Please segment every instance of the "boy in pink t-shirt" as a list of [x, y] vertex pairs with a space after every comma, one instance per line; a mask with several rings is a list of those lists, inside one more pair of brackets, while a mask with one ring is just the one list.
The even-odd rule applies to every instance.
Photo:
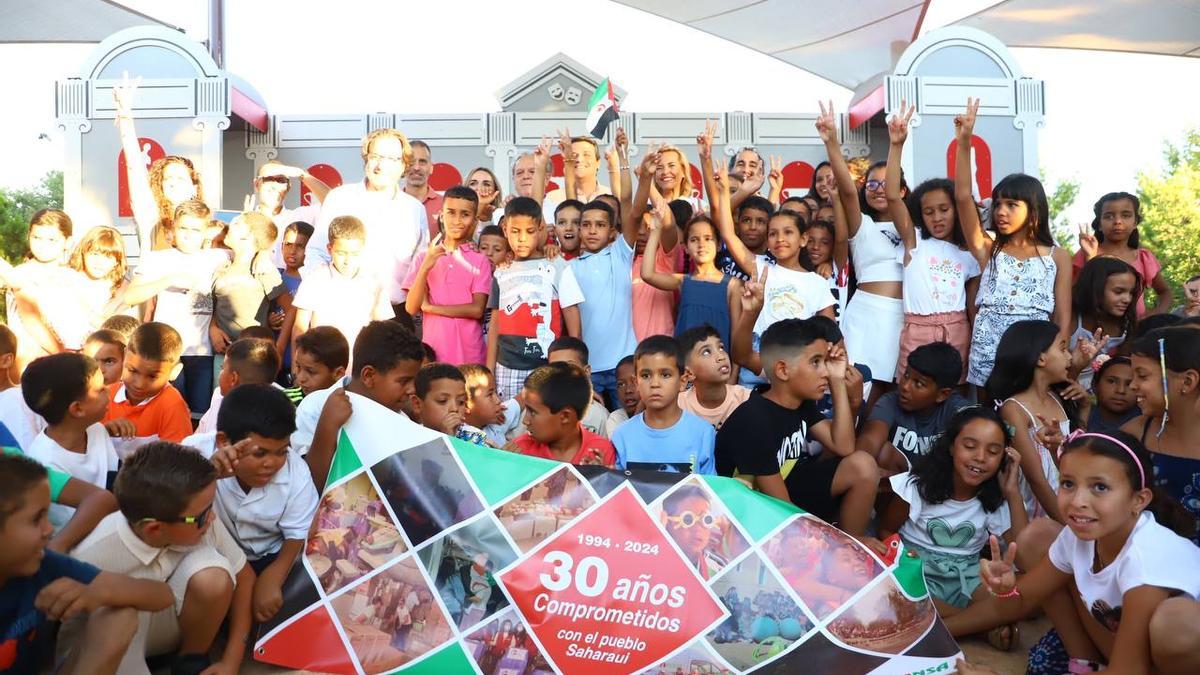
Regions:
[[470, 246], [470, 237], [475, 225], [479, 197], [473, 190], [464, 186], [453, 186], [444, 193], [441, 214], [442, 233], [436, 237], [426, 252], [419, 254], [402, 286], [408, 293], [405, 303], [409, 315], [422, 314], [422, 337], [435, 351], [440, 361], [456, 365], [484, 362], [486, 355], [482, 322], [492, 282], [492, 266], [488, 257]]

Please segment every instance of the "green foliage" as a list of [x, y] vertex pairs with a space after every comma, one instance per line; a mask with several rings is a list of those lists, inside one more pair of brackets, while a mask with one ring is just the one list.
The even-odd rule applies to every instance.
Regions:
[[1141, 234], [1141, 245], [1154, 252], [1163, 267], [1163, 273], [1171, 287], [1177, 291], [1188, 278], [1200, 273], [1200, 127], [1187, 130], [1180, 144], [1166, 142], [1163, 173], [1143, 171], [1138, 172], [1138, 192], [1143, 219], [1139, 229]]
[[63, 175], [61, 171], [53, 171], [46, 174], [37, 187], [20, 189], [0, 188], [0, 256], [15, 264], [22, 260], [27, 250], [28, 224], [33, 214], [44, 208], [62, 208], [63, 200]]
[[[1079, 181], [1073, 178], [1069, 178], [1055, 183], [1052, 190], [1048, 190], [1047, 196], [1051, 217], [1051, 229], [1057, 244], [1066, 250], [1075, 251], [1077, 247], [1077, 234], [1076, 227], [1069, 221], [1066, 212], [1073, 204], [1078, 196], [1080, 189]], [[1048, 186], [1050, 181], [1045, 168], [1039, 168], [1040, 178], [1044, 186]]]

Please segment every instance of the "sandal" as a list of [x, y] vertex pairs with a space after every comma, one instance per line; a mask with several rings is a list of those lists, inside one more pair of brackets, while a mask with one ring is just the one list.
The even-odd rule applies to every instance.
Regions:
[[996, 627], [988, 631], [986, 635], [987, 642], [995, 649], [999, 651], [1006, 652], [1013, 650], [1019, 642], [1020, 637], [1019, 626], [1015, 623]]

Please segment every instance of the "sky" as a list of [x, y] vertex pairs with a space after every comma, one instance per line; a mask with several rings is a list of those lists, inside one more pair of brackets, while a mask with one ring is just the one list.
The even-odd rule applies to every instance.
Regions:
[[[494, 94], [508, 82], [560, 51], [616, 82], [628, 92], [622, 109], [647, 112], [816, 112], [818, 100], [830, 99], [843, 111], [852, 92], [752, 50], [608, 0], [441, 0], [429, 3], [340, 0], [336, 4], [312, 0], [227, 0], [226, 67], [256, 87], [274, 113], [394, 112], [486, 112], [500, 109]], [[1051, 181], [1072, 177], [1081, 183], [1081, 197], [1068, 214], [1073, 222], [1090, 220], [1092, 200], [1107, 191], [1136, 189], [1136, 171], [1160, 168], [1164, 139], [1178, 140], [1188, 125], [1200, 125], [1200, 59], [1064, 50], [1017, 49], [1013, 52], [1026, 75], [1046, 80], [1046, 126], [1039, 132], [1040, 158]], [[0, 72], [6, 73], [6, 93], [22, 92], [22, 107], [6, 105], [0, 130], [0, 187], [33, 186], [46, 171], [62, 167], [63, 143], [53, 121], [54, 81], [74, 74], [93, 45], [0, 45]], [[123, 4], [184, 28], [198, 42], [207, 39], [206, 0], [122, 0]], [[933, 0], [923, 28], [925, 32], [992, 4], [995, 0]], [[346, 73], [362, 67], [393, 69], [385, 82], [365, 82]]]

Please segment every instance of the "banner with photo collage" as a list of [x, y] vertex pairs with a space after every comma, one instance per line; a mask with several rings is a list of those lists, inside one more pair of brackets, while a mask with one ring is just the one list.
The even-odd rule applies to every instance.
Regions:
[[758, 494], [734, 479], [572, 466], [471, 445], [418, 427], [363, 398], [352, 398], [355, 413], [343, 431], [311, 535], [285, 585], [283, 609], [257, 635], [255, 658], [289, 668], [345, 674], [383, 673], [517, 675], [654, 673], [950, 673], [960, 649], [940, 621], [926, 592], [919, 559], [902, 554], [882, 559], [837, 529], [790, 506]]

